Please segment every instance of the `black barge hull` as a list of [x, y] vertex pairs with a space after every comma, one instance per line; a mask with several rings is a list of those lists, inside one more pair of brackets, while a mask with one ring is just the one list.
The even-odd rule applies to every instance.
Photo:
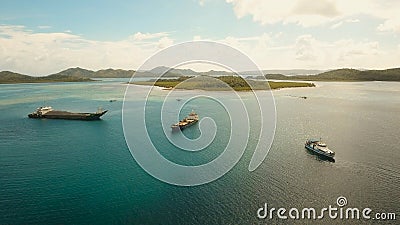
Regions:
[[101, 116], [102, 116], [108, 111], [107, 110], [97, 113], [76, 113], [65, 111], [51, 111], [44, 114], [42, 114], [32, 113], [28, 115], [29, 118], [44, 119], [42, 118], [49, 119], [55, 119], [74, 120], [99, 120]]

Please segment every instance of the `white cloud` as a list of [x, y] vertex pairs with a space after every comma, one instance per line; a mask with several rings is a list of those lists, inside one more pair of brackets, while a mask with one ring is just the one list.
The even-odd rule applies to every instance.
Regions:
[[[295, 23], [306, 27], [319, 25], [341, 20], [344, 18], [353, 17], [361, 14], [368, 15], [383, 21], [381, 25], [379, 25], [378, 30], [383, 31], [400, 32], [400, 17], [398, 11], [400, 8], [400, 1], [392, 0], [334, 0], [282, 0], [278, 1], [270, 0], [227, 0], [225, 1], [233, 5], [233, 9], [237, 17], [241, 18], [248, 15], [252, 16], [253, 20], [262, 24], [272, 24], [280, 22], [285, 23]], [[336, 25], [340, 26], [341, 24]]]
[[252, 16], [254, 21], [263, 24], [272, 24], [280, 22], [287, 23], [296, 23], [305, 26], [310, 26], [317, 25], [323, 22], [330, 21], [341, 14], [340, 12], [332, 1], [324, 0], [320, 0], [316, 1], [312, 0], [282, 0], [278, 1], [270, 0], [226, 0], [227, 2], [232, 4], [235, 13], [238, 18], [241, 18], [247, 15]]
[[57, 72], [66, 68], [78, 66], [94, 70], [112, 67], [113, 68], [134, 69], [138, 68], [144, 61], [148, 57], [160, 49], [173, 44], [173, 40], [165, 33], [147, 34], [136, 35], [136, 37], [118, 41], [97, 41], [86, 39], [78, 35], [64, 32], [56, 33], [50, 33], [34, 32], [29, 30], [22, 26], [0, 26], [0, 70], [9, 70], [17, 72], [35, 75], [45, 75]]
[[295, 5], [293, 11], [292, 9], [293, 14], [306, 15], [318, 15], [326, 17], [335, 17], [339, 15], [340, 14], [336, 6], [332, 1], [324, 0], [317, 0], [319, 1], [311, 0], [298, 0]]
[[233, 37], [229, 36], [219, 41], [223, 43], [227, 44], [247, 53], [250, 57], [254, 57], [256, 58], [261, 56], [264, 55], [264, 50], [267, 50], [273, 46], [273, 43], [275, 39], [272, 34], [263, 33], [265, 34], [259, 35], [261, 36], [239, 37]]
[[358, 19], [347, 19], [346, 22], [349, 23], [357, 23], [361, 21]]
[[330, 28], [332, 29], [336, 29], [340, 27], [346, 23], [357, 23], [361, 21], [358, 19], [348, 19], [346, 20], [342, 20], [337, 23], [333, 24]]
[[356, 41], [352, 39], [341, 39], [336, 41], [330, 42], [321, 41], [310, 35], [302, 35], [297, 38], [294, 48], [295, 58], [294, 63], [300, 65], [310, 68], [318, 68], [322, 69], [331, 68], [355, 67], [360, 68], [375, 68], [378, 66], [383, 68], [390, 64], [390, 57], [394, 57], [390, 53], [383, 51], [380, 47], [378, 42], [374, 41]]
[[316, 60], [317, 58], [314, 47], [316, 44], [316, 40], [310, 35], [301, 35], [303, 36], [299, 36], [296, 41], [295, 48], [296, 49], [295, 56], [297, 60], [306, 61]]
[[400, 19], [388, 19], [383, 23], [379, 25], [377, 29], [380, 31], [387, 32], [396, 32], [400, 33]]
[[169, 34], [165, 32], [151, 33], [146, 33], [136, 32], [132, 37], [133, 40], [135, 41], [139, 41], [150, 40], [160, 38], [167, 37]]
[[174, 43], [172, 39], [168, 37], [162, 37], [158, 42], [158, 48], [162, 49], [167, 47], [173, 45], [173, 43]]
[[[78, 35], [64, 32], [54, 33], [33, 32], [22, 26], [0, 26], [0, 70], [7, 70], [34, 75], [45, 75], [57, 72], [70, 67], [81, 67], [94, 70], [109, 68], [136, 69], [150, 56], [162, 48], [168, 47], [174, 43], [174, 39], [164, 32], [152, 34], [142, 34], [118, 41], [97, 41], [86, 39]], [[340, 39], [332, 41], [323, 41], [314, 36], [306, 34], [290, 40], [285, 33], [279, 32], [277, 33], [265, 33], [257, 36], [237, 37], [230, 36], [218, 41], [228, 44], [244, 52], [251, 58], [263, 69], [292, 69], [296, 68], [315, 69], [340, 68], [346, 67], [361, 68], [378, 68], [397, 67], [400, 56], [400, 46], [387, 50], [383, 49], [377, 41], [369, 40], [358, 41], [351, 39]], [[282, 45], [281, 39], [285, 39], [288, 44]], [[193, 39], [206, 39], [199, 36]]]
[[263, 69], [296, 69], [300, 68], [311, 69], [318, 69], [341, 68], [347, 67], [356, 68], [385, 68], [398, 66], [397, 60], [400, 56], [400, 48], [391, 50], [383, 50], [380, 46], [378, 42], [365, 40], [363, 41], [356, 41], [352, 39], [342, 39], [330, 42], [320, 40], [312, 35], [301, 35], [294, 40], [293, 43], [285, 46], [278, 45], [280, 36], [275, 34], [265, 34], [258, 36], [236, 38], [238, 37], [228, 37], [219, 41], [228, 44], [241, 50], [248, 55]]
[[344, 21], [339, 21], [339, 22], [332, 25], [331, 28], [332, 29], [336, 29], [340, 27], [344, 24]]

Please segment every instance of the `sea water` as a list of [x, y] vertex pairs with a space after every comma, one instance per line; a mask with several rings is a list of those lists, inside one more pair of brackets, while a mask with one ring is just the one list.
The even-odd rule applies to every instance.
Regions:
[[[259, 137], [251, 133], [249, 139], [249, 147], [237, 165], [224, 176], [213, 182], [201, 186], [189, 187], [174, 186], [160, 181], [146, 173], [133, 158], [125, 141], [122, 126], [122, 106], [127, 79], [106, 79], [101, 81], [83, 83], [15, 84], [0, 85], [0, 224], [192, 224], [260, 224], [282, 222], [275, 218], [270, 221], [257, 218], [257, 210], [266, 203], [271, 207], [310, 207], [321, 208], [336, 204], [338, 196], [346, 196], [349, 206], [363, 208], [368, 207], [377, 212], [395, 212], [399, 216], [400, 182], [400, 139], [398, 132], [400, 125], [400, 82], [316, 82], [317, 87], [274, 90], [277, 114], [277, 124], [275, 138], [271, 149], [263, 163], [253, 173], [247, 170], [253, 152], [252, 147]], [[193, 165], [203, 164], [219, 155], [229, 140], [230, 124], [229, 118], [218, 105], [204, 99], [190, 102], [179, 117], [183, 118], [193, 107], [201, 117], [206, 115], [217, 121], [217, 137], [209, 148], [194, 155], [177, 149], [162, 135], [160, 123], [148, 116], [147, 128], [160, 151], [166, 158], [180, 164]], [[94, 112], [99, 107], [109, 110], [100, 121], [78, 121], [29, 119], [26, 115], [43, 105], [49, 105], [56, 109], [81, 112]], [[304, 147], [305, 140], [310, 137], [323, 139], [336, 154], [335, 162], [326, 160], [307, 151]], [[200, 136], [198, 124], [183, 131], [190, 139]], [[342, 220], [332, 220], [328, 218], [318, 222], [328, 224], [343, 224]], [[149, 106], [159, 107], [159, 98], [149, 99]], [[283, 222], [309, 224], [307, 220], [288, 220]], [[197, 93], [195, 91], [182, 91], [183, 96]], [[144, 101], [131, 97], [130, 101]], [[134, 113], [140, 113], [140, 109], [132, 109]], [[252, 125], [256, 126], [260, 121], [254, 120]], [[375, 221], [362, 220], [361, 222], [370, 223]]]

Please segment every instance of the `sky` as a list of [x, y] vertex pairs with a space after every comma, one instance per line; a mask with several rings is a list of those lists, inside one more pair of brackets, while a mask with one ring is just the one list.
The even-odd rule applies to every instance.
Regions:
[[227, 44], [245, 53], [262, 69], [327, 69], [346, 68], [379, 69], [399, 67], [400, 55], [400, 1], [396, 0], [215, 0], [123, 1], [87, 0], [83, 1], [23, 0], [2, 0], [0, 10], [0, 71], [7, 70], [30, 75], [39, 76], [55, 73], [70, 67], [79, 67], [94, 70], [111, 68], [136, 69], [149, 57], [164, 48], [183, 42], [197, 40], [210, 40]]

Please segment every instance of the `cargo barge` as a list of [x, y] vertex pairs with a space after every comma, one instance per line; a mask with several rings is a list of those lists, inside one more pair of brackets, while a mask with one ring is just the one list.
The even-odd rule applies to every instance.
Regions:
[[29, 114], [28, 115], [29, 118], [35, 118], [39, 119], [43, 118], [48, 119], [55, 119], [76, 120], [99, 120], [101, 116], [102, 116], [108, 111], [106, 110], [98, 110], [97, 112], [93, 113], [81, 113], [64, 111], [54, 110], [52, 107], [48, 106], [43, 106], [45, 107], [40, 107], [35, 111]]

